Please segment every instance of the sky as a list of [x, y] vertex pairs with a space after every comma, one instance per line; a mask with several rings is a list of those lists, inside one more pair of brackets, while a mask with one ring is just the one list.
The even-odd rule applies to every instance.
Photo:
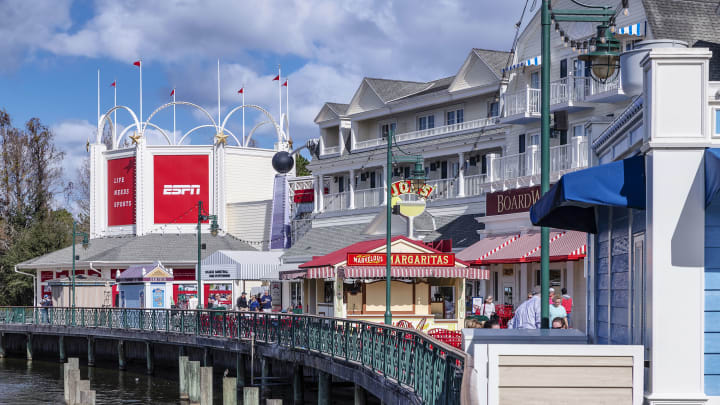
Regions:
[[[472, 47], [509, 51], [525, 0], [202, 0], [0, 0], [0, 106], [10, 114], [15, 126], [21, 126], [30, 118], [37, 117], [54, 131], [59, 148], [66, 153], [63, 165], [66, 179], [74, 179], [85, 155], [85, 141], [95, 136], [98, 118], [97, 109], [98, 69], [100, 73], [100, 97], [101, 115], [114, 106], [112, 82], [117, 81], [117, 102], [139, 113], [139, 70], [132, 62], [143, 59], [143, 117], [171, 100], [170, 91], [176, 89], [176, 100], [197, 103], [217, 118], [217, 64], [220, 60], [220, 113], [223, 118], [231, 108], [243, 104], [238, 90], [244, 87], [246, 104], [261, 105], [275, 117], [278, 113], [278, 81], [271, 81], [282, 67], [282, 80], [288, 79], [290, 134], [296, 146], [320, 134], [313, 120], [325, 101], [348, 103], [364, 77], [427, 81], [456, 74]], [[205, 115], [188, 107], [176, 107], [176, 132], [178, 138], [194, 127], [210, 123]], [[253, 135], [258, 146], [271, 148], [277, 136], [266, 124]], [[163, 110], [151, 121], [172, 135], [173, 109]], [[215, 131], [199, 130], [188, 137], [189, 144], [210, 143]], [[242, 133], [242, 114], [234, 114], [227, 127], [240, 138]], [[247, 112], [244, 132], [265, 120], [259, 113]], [[128, 113], [118, 112], [118, 134], [132, 122]], [[149, 144], [166, 143], [157, 130], [147, 134]], [[281, 107], [286, 110], [285, 88]]]

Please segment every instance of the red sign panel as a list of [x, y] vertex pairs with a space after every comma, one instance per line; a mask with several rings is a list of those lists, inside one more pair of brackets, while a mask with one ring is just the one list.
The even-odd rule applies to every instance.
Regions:
[[[407, 253], [392, 253], [392, 266], [434, 267], [451, 267], [455, 266], [455, 257], [453, 253], [431, 253], [427, 254]], [[348, 253], [347, 260], [347, 266], [379, 266], [386, 265], [386, 253]]]
[[154, 223], [197, 223], [197, 210], [192, 208], [197, 206], [198, 201], [202, 201], [206, 211], [209, 207], [209, 161], [207, 155], [155, 155], [154, 160]]
[[130, 157], [126, 158], [108, 160], [108, 226], [131, 225], [135, 223], [134, 209], [135, 201], [135, 157]]
[[528, 212], [531, 206], [540, 199], [541, 194], [539, 186], [535, 186], [491, 193], [488, 193], [486, 197], [486, 216], [500, 215], [523, 212]]

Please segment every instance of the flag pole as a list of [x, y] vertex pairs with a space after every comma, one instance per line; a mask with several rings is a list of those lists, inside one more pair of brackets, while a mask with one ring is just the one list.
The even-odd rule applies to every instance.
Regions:
[[287, 131], [286, 135], [288, 139], [290, 139], [289, 122], [289, 78], [287, 78], [285, 83], [286, 91], [286, 116], [288, 124], [287, 125]]
[[243, 89], [242, 98], [242, 106], [243, 104], [242, 113], [242, 138], [243, 142], [242, 147], [246, 146], [245, 143], [245, 102], [244, 83], [243, 86], [242, 91]]
[[176, 107], [175, 103], [176, 99], [175, 88], [173, 88], [173, 144], [176, 144]]
[[139, 93], [140, 101], [139, 99], [140, 113], [140, 118], [139, 122], [140, 128], [138, 128], [138, 132], [142, 135], [143, 112], [142, 93], [142, 60], [140, 57], [139, 74]]
[[115, 86], [113, 86], [114, 88], [114, 102], [113, 131], [113, 148], [115, 147], [114, 142], [116, 142], [117, 136], [117, 120], [116, 118], [117, 114], [117, 110], [115, 110], [115, 107], [117, 107], [117, 80], [114, 80]]
[[220, 119], [221, 121], [221, 115], [220, 110], [221, 106], [220, 95], [220, 62], [218, 57], [217, 62], [217, 85], [218, 105], [218, 119], [217, 124], [219, 130], [219, 125], [221, 124]]
[[278, 80], [279, 102], [279, 113], [278, 117], [280, 129], [281, 130], [278, 134], [278, 148], [280, 148], [280, 145], [282, 141], [281, 135], [282, 127], [282, 100], [281, 89], [282, 85], [281, 78], [281, 67], [279, 63], [278, 68]]
[[100, 70], [98, 67], [97, 72], [97, 124], [99, 127], [100, 121]]

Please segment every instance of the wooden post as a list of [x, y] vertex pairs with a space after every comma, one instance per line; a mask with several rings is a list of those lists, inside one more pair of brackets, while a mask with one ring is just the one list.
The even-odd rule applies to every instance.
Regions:
[[304, 371], [302, 365], [297, 364], [294, 366], [293, 379], [293, 405], [300, 405], [304, 404]]
[[213, 401], [213, 367], [201, 367], [200, 384], [201, 395], [200, 396], [200, 405], [212, 405]]
[[189, 359], [189, 357], [181, 355], [179, 358], [179, 392], [181, 400], [187, 400], [188, 398], [187, 368]]
[[118, 344], [118, 366], [119, 370], [125, 370], [126, 368], [126, 363], [124, 347], [124, 341], [119, 339]]
[[64, 343], [64, 337], [63, 335], [59, 335], [58, 341], [59, 361], [63, 364], [66, 360], [65, 348]]
[[154, 353], [153, 346], [151, 342], [147, 341], [146, 344], [146, 374], [151, 376], [154, 372]]
[[189, 361], [187, 371], [188, 393], [190, 403], [200, 403], [200, 361]]
[[243, 399], [243, 405], [259, 405], [259, 387], [244, 387], [243, 394], [244, 392]]
[[80, 379], [80, 369], [71, 369], [67, 371], [67, 380], [66, 389], [65, 393], [66, 403], [70, 404], [74, 404], [77, 402], [76, 393], [76, 388], [78, 383]]
[[95, 405], [96, 403], [96, 391], [94, 390], [89, 390], [85, 391], [80, 392], [80, 405]]
[[33, 338], [32, 334], [27, 333], [29, 334], [25, 335], [27, 336], [26, 343], [26, 351], [27, 359], [28, 361], [32, 361], [33, 353], [33, 349], [32, 344]]
[[77, 403], [81, 403], [81, 392], [90, 390], [90, 381], [88, 380], [79, 380], [76, 382], [75, 391], [75, 402]]
[[354, 404], [357, 405], [365, 405], [366, 403], [366, 392], [359, 384], [355, 384], [354, 387]]
[[230, 377], [224, 377], [223, 380], [223, 405], [237, 405], [238, 396], [237, 393], [237, 385], [236, 378]]
[[267, 380], [270, 375], [270, 368], [269, 359], [265, 357], [261, 357], [261, 378], [260, 387], [261, 385], [260, 393], [262, 397], [267, 398], [268, 392]]
[[71, 382], [70, 370], [79, 370], [79, 358], [70, 358], [67, 363], [63, 364], [64, 393], [64, 398], [65, 402], [68, 402], [70, 398], [70, 380]]
[[330, 405], [330, 390], [331, 378], [329, 374], [321, 371], [319, 371], [318, 386], [318, 405]]
[[95, 342], [93, 337], [92, 336], [88, 336], [88, 367], [94, 367], [95, 363]]
[[236, 353], [236, 377], [237, 390], [241, 390], [245, 385], [245, 380], [246, 376], [245, 369], [245, 363], [246, 355], [241, 353]]
[[202, 358], [203, 363], [202, 366], [205, 367], [212, 367], [212, 350], [207, 347], [203, 349], [203, 360]]

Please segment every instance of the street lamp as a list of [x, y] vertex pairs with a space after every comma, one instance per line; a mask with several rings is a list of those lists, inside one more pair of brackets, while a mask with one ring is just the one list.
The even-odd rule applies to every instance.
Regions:
[[[542, 0], [541, 17], [542, 32], [541, 37], [541, 191], [543, 195], [549, 190], [550, 182], [550, 89], [551, 47], [550, 39], [552, 24], [562, 22], [592, 22], [600, 24], [595, 44], [596, 50], [580, 57], [592, 61], [592, 74], [596, 80], [604, 82], [613, 76], [619, 69], [619, 55], [620, 47], [612, 32], [609, 28], [614, 22], [616, 11], [607, 6], [586, 5], [576, 0], [569, 0], [584, 9], [578, 10], [551, 10], [550, 0]], [[549, 227], [541, 227], [541, 328], [548, 329], [550, 325], [549, 314]], [[627, 16], [628, 0], [621, 0], [621, 6]], [[569, 40], [564, 32], [560, 30], [565, 47]], [[598, 63], [597, 70], [594, 63]]]
[[203, 305], [202, 303], [201, 276], [201, 252], [202, 248], [201, 235], [201, 226], [203, 221], [211, 221], [210, 232], [212, 236], [217, 236], [219, 231], [219, 226], [217, 222], [217, 215], [204, 215], [202, 208], [202, 201], [198, 201], [197, 239], [197, 291], [198, 305], [197, 309], [201, 309]]

